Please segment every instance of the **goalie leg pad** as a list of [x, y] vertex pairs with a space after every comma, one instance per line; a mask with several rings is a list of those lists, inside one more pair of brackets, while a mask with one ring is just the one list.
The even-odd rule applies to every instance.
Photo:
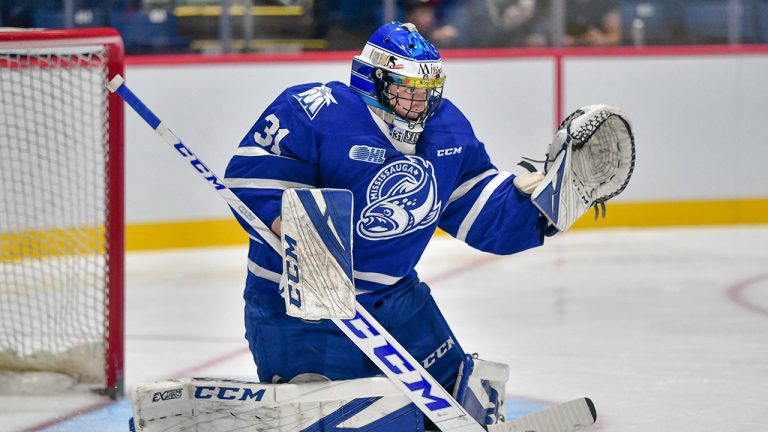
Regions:
[[509, 367], [505, 364], [483, 360], [467, 354], [459, 372], [454, 395], [456, 399], [480, 425], [492, 425], [505, 421], [504, 408], [505, 386], [509, 376]]
[[140, 432], [229, 432], [242, 430], [286, 432], [305, 431], [328, 431], [382, 432], [395, 430], [424, 431], [423, 413], [386, 378], [376, 377], [344, 381], [310, 382], [291, 384], [265, 384], [232, 380], [187, 378], [139, 385], [132, 392], [133, 416], [130, 425]]
[[280, 286], [284, 293], [287, 315], [310, 320], [334, 318], [352, 318], [355, 314], [355, 293], [352, 260], [352, 196], [349, 190], [319, 189], [288, 189], [283, 194], [281, 210], [281, 235], [283, 250], [283, 270]]

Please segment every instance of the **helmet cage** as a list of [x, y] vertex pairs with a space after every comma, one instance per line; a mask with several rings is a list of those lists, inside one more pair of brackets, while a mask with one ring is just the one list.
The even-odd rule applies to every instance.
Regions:
[[[382, 68], [376, 68], [373, 79], [380, 104], [389, 111], [406, 121], [411, 129], [417, 125], [423, 126], [427, 119], [433, 116], [438, 110], [442, 97], [445, 75], [437, 77], [412, 77], [394, 73]], [[400, 106], [404, 113], [397, 113], [396, 107]]]

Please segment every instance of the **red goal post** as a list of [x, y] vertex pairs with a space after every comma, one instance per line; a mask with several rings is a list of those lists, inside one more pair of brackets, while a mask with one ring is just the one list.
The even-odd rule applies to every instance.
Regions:
[[0, 268], [0, 372], [54, 372], [72, 377], [74, 382], [102, 389], [113, 397], [122, 393], [124, 345], [123, 285], [124, 281], [124, 208], [123, 105], [120, 99], [106, 90], [106, 84], [113, 75], [124, 73], [124, 51], [122, 39], [113, 28], [64, 30], [34, 30], [0, 29]]

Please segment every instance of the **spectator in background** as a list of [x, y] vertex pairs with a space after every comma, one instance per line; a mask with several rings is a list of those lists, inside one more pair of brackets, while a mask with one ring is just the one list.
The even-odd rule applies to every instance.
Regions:
[[537, 0], [474, 0], [466, 3], [465, 15], [467, 20], [466, 33], [467, 44], [472, 47], [500, 47], [525, 45], [526, 38], [532, 30]]
[[34, 6], [33, 2], [26, 0], [0, 0], [0, 20], [3, 26], [10, 27], [27, 28], [32, 27], [33, 22], [32, 13]]
[[[622, 39], [621, 17], [617, 0], [563, 0], [565, 4], [565, 28], [563, 34], [563, 46], [598, 46], [617, 45], [621, 43]], [[540, 0], [539, 7], [531, 32], [526, 39], [526, 45], [537, 46], [554, 45], [555, 41], [551, 40], [553, 19], [552, 14], [552, 3], [560, 0]]]
[[314, 38], [327, 39], [330, 50], [348, 50], [359, 49], [382, 21], [382, 2], [374, 1], [344, 0], [314, 0], [314, 30], [312, 34]]
[[617, 1], [613, 0], [566, 0], [566, 24], [564, 42], [566, 46], [586, 45], [596, 46], [619, 45], [622, 40], [621, 18]]
[[450, 24], [443, 24], [444, 21], [448, 21], [447, 17], [455, 14], [451, 13], [457, 10], [448, 2], [442, 4], [441, 0], [406, 0], [403, 6], [405, 22], [413, 23], [421, 34], [423, 35], [436, 46], [440, 48], [451, 47], [455, 47], [459, 45], [459, 31], [456, 25]]
[[[4, 26], [12, 27], [27, 28], [37, 27], [41, 25], [52, 25], [48, 21], [41, 23], [38, 14], [43, 13], [63, 13], [65, 4], [63, 0], [0, 0], [0, 20]], [[79, 22], [76, 18], [74, 23], [75, 27], [81, 27], [93, 25], [104, 26], [108, 24], [107, 15], [112, 10], [122, 10], [129, 7], [137, 8], [141, 0], [75, 0], [73, 5], [75, 14], [81, 10], [90, 11], [88, 18], [97, 22]], [[51, 28], [64, 28], [63, 22], [59, 26]]]

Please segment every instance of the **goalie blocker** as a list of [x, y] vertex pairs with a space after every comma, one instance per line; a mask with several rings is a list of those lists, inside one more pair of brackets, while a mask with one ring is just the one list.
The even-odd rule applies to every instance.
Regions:
[[532, 194], [531, 198], [534, 204], [559, 231], [564, 231], [593, 206], [598, 213], [597, 206], [601, 206], [605, 217], [605, 202], [621, 193], [626, 187], [634, 170], [635, 158], [635, 145], [633, 132], [627, 115], [620, 109], [606, 105], [590, 105], [575, 111], [562, 122], [548, 150], [544, 178]]
[[286, 313], [291, 316], [309, 320], [340, 318], [352, 319], [355, 315], [355, 290], [353, 278], [352, 241], [352, 216], [353, 202], [351, 191], [336, 189], [288, 189], [283, 193], [281, 208], [281, 236], [283, 248], [283, 271], [279, 288], [284, 291]]

